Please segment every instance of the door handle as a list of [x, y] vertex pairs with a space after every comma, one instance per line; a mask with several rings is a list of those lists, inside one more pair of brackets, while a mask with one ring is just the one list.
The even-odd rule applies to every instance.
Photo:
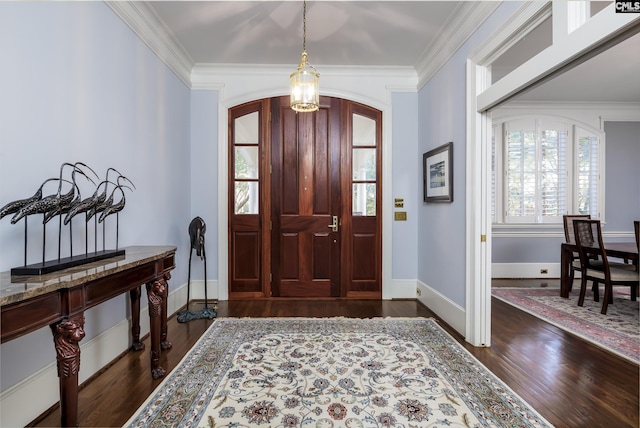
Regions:
[[333, 232], [338, 232], [338, 226], [339, 228], [338, 221], [339, 223], [338, 216], [333, 215], [335, 216], [332, 216], [332, 224], [328, 225], [328, 227], [332, 229]]

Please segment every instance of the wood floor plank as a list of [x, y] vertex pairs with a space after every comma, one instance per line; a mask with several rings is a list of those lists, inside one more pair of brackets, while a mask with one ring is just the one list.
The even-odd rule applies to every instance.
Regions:
[[[476, 348], [464, 342], [463, 338], [443, 323], [443, 327], [478, 359], [543, 416], [558, 428], [590, 427], [635, 428], [639, 427], [639, 367], [496, 299], [492, 299], [492, 344], [490, 348]], [[84, 384], [79, 394], [79, 422], [81, 427], [103, 427], [122, 426], [160, 383], [151, 379], [149, 365], [149, 342], [147, 337], [144, 341], [147, 350], [137, 353], [130, 351]], [[273, 300], [269, 301], [221, 301], [217, 310], [220, 317], [353, 317], [359, 318], [382, 317], [433, 317], [433, 313], [417, 301], [409, 300], [388, 301]], [[169, 320], [169, 338], [173, 344], [173, 349], [162, 353], [161, 365], [169, 370], [173, 369], [213, 321], [195, 320], [181, 325], [175, 318]], [[59, 410], [56, 406], [29, 426], [57, 426], [60, 419]]]

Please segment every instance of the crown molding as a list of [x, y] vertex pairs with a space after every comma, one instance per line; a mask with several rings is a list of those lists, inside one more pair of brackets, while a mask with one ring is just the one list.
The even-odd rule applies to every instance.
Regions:
[[494, 11], [500, 4], [500, 2], [494, 1], [478, 1], [470, 2], [462, 1], [459, 5], [445, 25], [439, 36], [425, 51], [421, 56], [416, 67], [418, 78], [418, 88], [421, 88], [453, 55]]
[[470, 56], [474, 62], [480, 65], [485, 65], [490, 64], [502, 55], [545, 20], [552, 16], [551, 6], [551, 2], [539, 1], [525, 2], [500, 28], [489, 37], [477, 51]]
[[[217, 75], [233, 73], [245, 75], [259, 74], [263, 75], [288, 73], [298, 65], [209, 64], [195, 63], [184, 47], [180, 44], [147, 1], [142, 2], [130, 1], [105, 1], [108, 6], [184, 83], [192, 89], [218, 89], [220, 84], [211, 80]], [[501, 2], [489, 1], [461, 2], [446, 24], [441, 36], [424, 51], [416, 67], [388, 67], [366, 66], [351, 67], [343, 66], [322, 66], [321, 74], [329, 76], [352, 77], [361, 77], [365, 72], [367, 76], [379, 77], [386, 76], [395, 79], [406, 79], [407, 84], [399, 85], [409, 91], [422, 87], [450, 58], [498, 6]]]
[[[193, 67], [190, 78], [192, 89], [219, 89], [229, 76], [247, 76], [283, 78], [288, 82], [288, 76], [296, 69], [297, 65], [233, 64], [196, 63]], [[414, 67], [397, 67], [387, 66], [383, 67], [371, 66], [338, 66], [324, 65], [319, 70], [321, 78], [356, 78], [360, 79], [364, 76], [369, 79], [381, 78], [390, 81], [391, 86], [401, 88], [405, 91], [417, 91], [417, 75]]]
[[601, 102], [595, 101], [511, 101], [507, 107], [503, 106], [497, 108], [500, 109], [528, 109], [533, 108], [556, 109], [579, 110], [594, 110], [600, 112], [610, 110], [620, 110], [632, 112], [636, 112], [640, 111], [640, 102], [625, 102], [605, 101]]
[[148, 2], [120, 1], [105, 1], [106, 5], [127, 25], [131, 28], [134, 32], [187, 86], [191, 86], [191, 72], [194, 62], [182, 45], [178, 42]]

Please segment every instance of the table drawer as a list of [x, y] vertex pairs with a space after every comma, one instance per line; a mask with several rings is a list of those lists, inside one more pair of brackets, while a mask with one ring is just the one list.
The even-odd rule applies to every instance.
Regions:
[[60, 321], [62, 318], [62, 308], [61, 297], [59, 293], [55, 292], [1, 307], [1, 342], [8, 341], [20, 336], [31, 332], [50, 324]]

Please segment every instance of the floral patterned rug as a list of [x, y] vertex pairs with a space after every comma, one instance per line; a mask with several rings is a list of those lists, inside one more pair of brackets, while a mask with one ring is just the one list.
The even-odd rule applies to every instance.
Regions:
[[549, 423], [483, 366], [432, 319], [416, 318], [355, 319], [343, 318], [219, 318], [131, 419], [126, 426], [183, 427], [415, 427], [551, 427]]
[[[601, 314], [601, 302], [594, 302], [592, 290], [588, 289], [583, 307], [578, 307], [579, 286], [574, 286], [568, 299], [560, 297], [558, 288], [492, 288], [492, 295], [501, 300], [603, 348], [635, 363], [640, 365], [640, 300], [631, 302], [629, 294], [629, 287], [614, 287], [614, 299], [613, 304], [609, 304], [606, 316]], [[601, 287], [600, 294], [600, 300], [604, 296], [604, 291]]]

